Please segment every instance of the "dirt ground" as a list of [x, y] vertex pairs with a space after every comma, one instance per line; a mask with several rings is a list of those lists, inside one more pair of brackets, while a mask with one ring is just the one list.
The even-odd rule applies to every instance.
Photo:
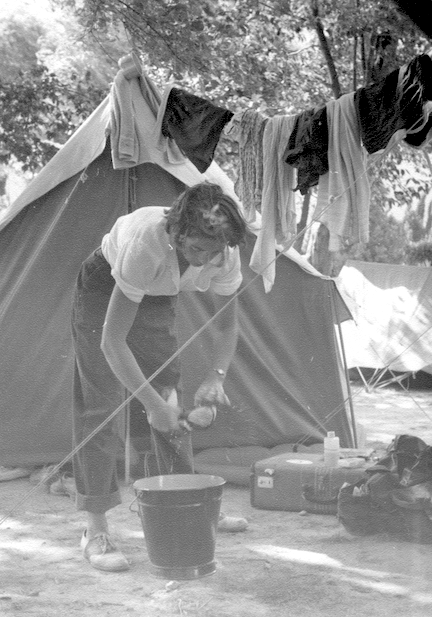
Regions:
[[[79, 542], [83, 526], [83, 513], [77, 513], [69, 497], [52, 495], [30, 484], [28, 478], [0, 482], [0, 518], [8, 517], [0, 527], [0, 615], [32, 615], [40, 617], [108, 616], [125, 617], [131, 615], [150, 617], [279, 617], [301, 615], [305, 617], [380, 617], [395, 616], [418, 617], [432, 614], [432, 546], [394, 541], [386, 535], [363, 537], [350, 536], [333, 515], [304, 515], [294, 512], [260, 510], [250, 506], [249, 488], [227, 485], [224, 489], [222, 510], [227, 513], [246, 516], [250, 523], [247, 531], [240, 534], [218, 534], [216, 545], [217, 570], [213, 575], [189, 581], [169, 581], [151, 576], [140, 517], [134, 510], [134, 494], [131, 486], [123, 486], [124, 502], [110, 513], [112, 532], [132, 562], [131, 570], [121, 573], [105, 573], [93, 569], [81, 557]], [[401, 390], [389, 388], [367, 392], [356, 384], [353, 388], [354, 412], [367, 431], [367, 444], [387, 445], [396, 434], [407, 433], [417, 435], [432, 446], [432, 390]]]

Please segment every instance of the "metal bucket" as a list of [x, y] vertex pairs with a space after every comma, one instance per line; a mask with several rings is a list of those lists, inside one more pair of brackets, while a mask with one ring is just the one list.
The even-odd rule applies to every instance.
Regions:
[[133, 485], [137, 499], [140, 516], [151, 566], [151, 572], [160, 578], [175, 579], [193, 579], [213, 574], [217, 568], [214, 557], [217, 528], [225, 479], [214, 475], [174, 474], [150, 477], [135, 481]]

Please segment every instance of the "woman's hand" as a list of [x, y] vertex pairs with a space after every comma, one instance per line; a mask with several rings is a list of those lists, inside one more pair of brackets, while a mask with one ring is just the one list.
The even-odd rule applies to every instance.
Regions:
[[219, 404], [226, 405], [230, 405], [230, 401], [225, 393], [223, 386], [223, 381], [221, 381], [220, 377], [215, 374], [215, 377], [209, 377], [203, 382], [195, 393], [194, 402], [195, 406], [204, 405], [215, 405]]
[[183, 428], [187, 428], [184, 423], [184, 422], [180, 417], [182, 413], [182, 409], [175, 405], [170, 405], [169, 403], [165, 403], [152, 410], [151, 412], [147, 412], [147, 418], [150, 425], [155, 429], [161, 432], [172, 432], [179, 431]]

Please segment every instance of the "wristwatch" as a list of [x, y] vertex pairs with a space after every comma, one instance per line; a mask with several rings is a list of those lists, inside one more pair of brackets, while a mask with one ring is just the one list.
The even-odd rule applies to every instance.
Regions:
[[214, 370], [221, 378], [225, 378], [226, 374], [224, 370], [222, 369], [215, 368]]

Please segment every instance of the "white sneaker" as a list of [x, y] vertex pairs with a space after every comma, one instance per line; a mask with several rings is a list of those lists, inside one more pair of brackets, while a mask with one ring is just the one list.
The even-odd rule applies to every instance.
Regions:
[[85, 530], [81, 540], [81, 548], [83, 552], [83, 556], [89, 561], [90, 565], [99, 570], [114, 572], [128, 570], [130, 566], [128, 561], [121, 551], [114, 545], [110, 539], [109, 534], [103, 532], [95, 535], [91, 540], [87, 536], [87, 530]]

